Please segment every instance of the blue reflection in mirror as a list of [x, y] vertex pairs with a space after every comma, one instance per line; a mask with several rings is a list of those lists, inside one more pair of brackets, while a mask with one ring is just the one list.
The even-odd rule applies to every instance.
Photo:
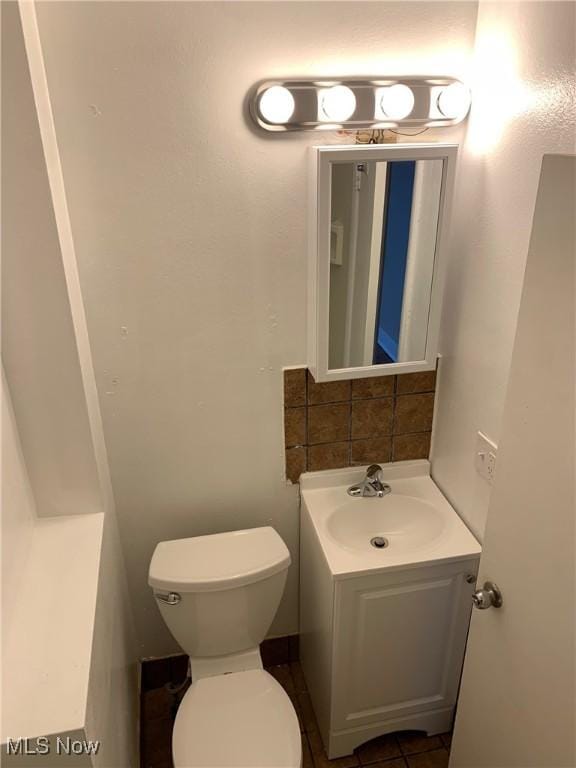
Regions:
[[389, 163], [388, 169], [386, 193], [386, 203], [383, 215], [383, 232], [377, 306], [377, 317], [375, 333], [373, 364], [398, 362], [402, 309], [408, 250], [416, 163], [412, 161], [398, 161]]

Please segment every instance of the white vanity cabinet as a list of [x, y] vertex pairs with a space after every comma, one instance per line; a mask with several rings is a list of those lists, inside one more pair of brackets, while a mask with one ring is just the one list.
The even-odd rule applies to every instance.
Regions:
[[[323, 546], [313, 516], [308, 511], [304, 492], [301, 517], [301, 583], [300, 650], [301, 662], [324, 743], [330, 759], [350, 754], [356, 746], [379, 735], [400, 730], [422, 730], [430, 735], [448, 731], [451, 727], [459, 686], [479, 559], [479, 547], [473, 538], [468, 552], [462, 551], [453, 558], [387, 567], [374, 567], [367, 553], [363, 572], [338, 573]], [[379, 554], [385, 564], [385, 550]]]

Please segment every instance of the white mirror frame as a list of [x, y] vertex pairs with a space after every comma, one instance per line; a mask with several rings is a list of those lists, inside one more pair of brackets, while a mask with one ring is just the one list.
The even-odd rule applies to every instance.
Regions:
[[[323, 382], [435, 370], [438, 354], [438, 341], [446, 263], [447, 237], [458, 144], [415, 143], [413, 144], [321, 146], [311, 148], [309, 215], [308, 327], [308, 366], [316, 382]], [[381, 161], [422, 160], [443, 159], [443, 167], [437, 232], [425, 358], [413, 361], [334, 369], [328, 368], [331, 201], [331, 165], [337, 163]]]

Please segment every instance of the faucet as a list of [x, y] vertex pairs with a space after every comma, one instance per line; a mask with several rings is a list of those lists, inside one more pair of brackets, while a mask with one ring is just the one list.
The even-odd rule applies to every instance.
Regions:
[[383, 497], [391, 492], [391, 487], [387, 483], [383, 482], [383, 471], [381, 466], [377, 464], [373, 464], [367, 468], [365, 477], [361, 483], [349, 487], [347, 493], [354, 497]]

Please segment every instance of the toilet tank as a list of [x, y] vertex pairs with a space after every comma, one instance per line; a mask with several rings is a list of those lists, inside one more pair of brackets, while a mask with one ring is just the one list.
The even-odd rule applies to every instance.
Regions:
[[265, 637], [278, 608], [283, 592], [290, 560], [289, 551], [278, 533], [271, 526], [163, 542], [158, 544], [151, 560], [148, 581], [154, 592], [157, 604], [169, 630], [186, 653], [193, 657], [207, 657], [233, 654], [257, 647]]

